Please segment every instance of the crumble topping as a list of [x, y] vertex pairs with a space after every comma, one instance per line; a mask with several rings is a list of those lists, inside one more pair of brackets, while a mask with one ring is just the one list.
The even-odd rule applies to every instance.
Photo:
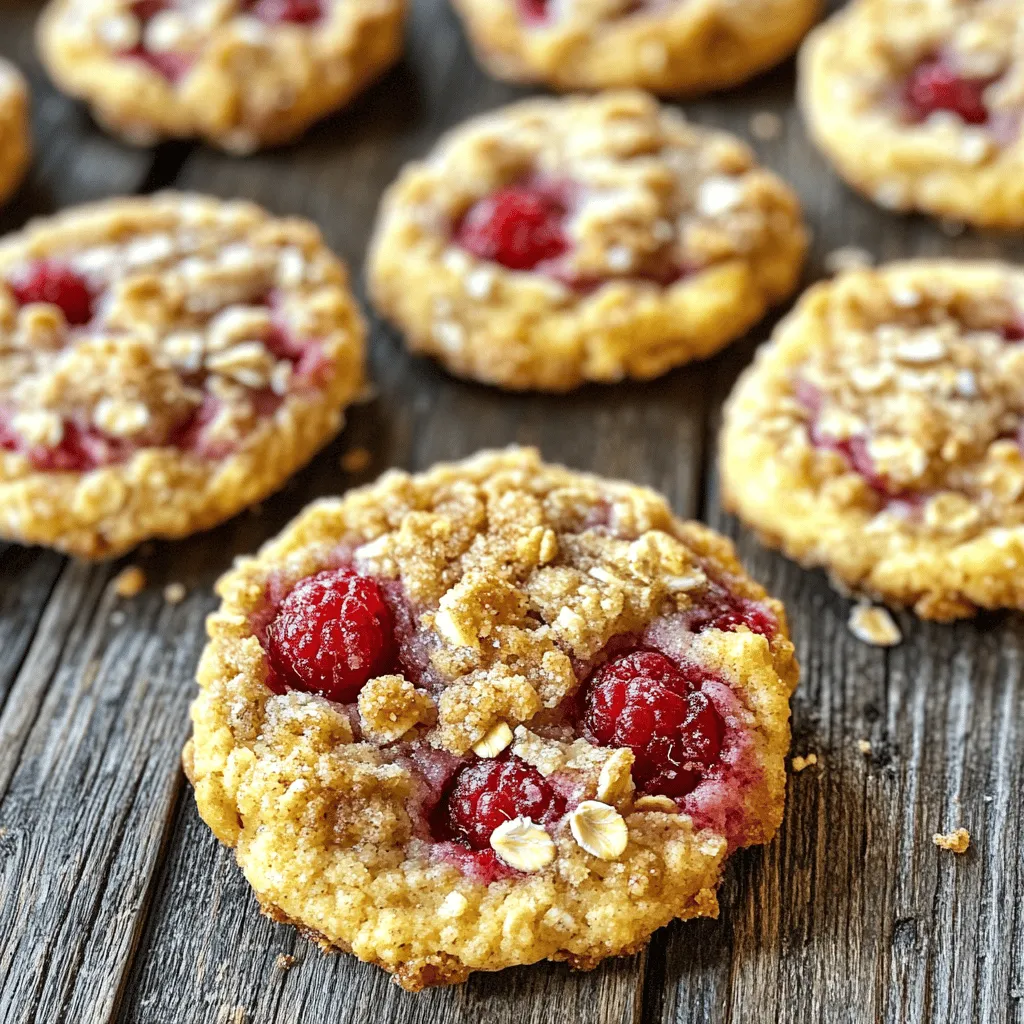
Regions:
[[963, 854], [968, 850], [970, 843], [970, 835], [967, 829], [961, 827], [945, 834], [937, 833], [933, 835], [933, 843], [940, 848], [958, 854]]

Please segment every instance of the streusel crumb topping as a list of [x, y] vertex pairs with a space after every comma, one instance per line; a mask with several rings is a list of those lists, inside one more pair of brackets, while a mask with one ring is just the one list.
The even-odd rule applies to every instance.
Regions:
[[[211, 617], [186, 761], [204, 820], [230, 845], [267, 910], [392, 971], [409, 988], [464, 979], [468, 972], [555, 957], [583, 966], [638, 947], [660, 923], [710, 911], [723, 858], [730, 848], [768, 840], [781, 820], [789, 693], [797, 678], [781, 606], [744, 576], [727, 542], [697, 524], [680, 523], [653, 492], [542, 464], [535, 452], [510, 450], [436, 468], [418, 477], [392, 471], [372, 486], [314, 505], [256, 557], [244, 561], [219, 584], [223, 607]], [[659, 717], [649, 722], [648, 699], [657, 691]]]

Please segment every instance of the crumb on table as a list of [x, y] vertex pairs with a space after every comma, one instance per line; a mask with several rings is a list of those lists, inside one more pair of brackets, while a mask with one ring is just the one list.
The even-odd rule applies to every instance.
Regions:
[[810, 753], [805, 756], [794, 756], [791, 761], [791, 766], [793, 771], [798, 773], [809, 767], [818, 763], [818, 756], [814, 753]]
[[290, 970], [297, 962], [296, 957], [289, 954], [281, 953], [277, 955], [275, 962], [275, 967], [282, 971]]
[[857, 742], [858, 749], [862, 755], [869, 755], [872, 751], [872, 745], [870, 741], [866, 739], [859, 739]]
[[175, 605], [181, 603], [187, 595], [187, 590], [183, 584], [179, 582], [171, 582], [165, 587], [163, 592], [164, 600], [169, 604]]
[[939, 833], [933, 834], [933, 841], [936, 846], [957, 854], [962, 854], [966, 852], [970, 844], [970, 835], [967, 829], [960, 827], [946, 834]]
[[891, 615], [886, 608], [861, 603], [854, 606], [851, 610], [848, 622], [849, 631], [860, 640], [871, 645], [887, 647], [899, 644], [903, 636]]
[[114, 581], [115, 591], [119, 597], [128, 598], [138, 595], [146, 587], [146, 578], [144, 572], [137, 566], [131, 565], [124, 568], [117, 576]]
[[341, 466], [344, 471], [348, 473], [358, 473], [363, 471], [369, 467], [372, 458], [370, 453], [366, 448], [360, 447], [355, 447], [345, 452], [341, 458]]

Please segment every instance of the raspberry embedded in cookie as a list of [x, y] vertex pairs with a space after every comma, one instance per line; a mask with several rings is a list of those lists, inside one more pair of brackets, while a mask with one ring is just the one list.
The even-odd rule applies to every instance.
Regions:
[[191, 68], [193, 61], [192, 56], [170, 49], [155, 49], [147, 43], [146, 28], [153, 20], [174, 6], [167, 0], [137, 0], [131, 6], [130, 11], [138, 21], [142, 29], [142, 39], [135, 45], [120, 52], [121, 57], [144, 63], [173, 84], [185, 76]]
[[967, 124], [978, 125], [988, 123], [989, 113], [984, 98], [984, 91], [991, 82], [991, 78], [969, 78], [960, 75], [940, 57], [918, 65], [909, 77], [904, 88], [904, 100], [908, 115], [913, 122], [923, 121], [935, 112], [945, 112], [957, 115]]
[[49, 303], [60, 308], [68, 324], [72, 326], [80, 326], [89, 322], [93, 314], [93, 295], [84, 278], [68, 265], [57, 260], [39, 260], [28, 264], [12, 273], [6, 282], [20, 306], [32, 303]]
[[320, 0], [256, 0], [246, 4], [244, 9], [260, 20], [268, 24], [279, 24], [288, 23], [305, 25], [318, 21], [323, 15], [323, 9]]
[[464, 216], [455, 229], [455, 239], [458, 244], [479, 258], [496, 262], [512, 270], [533, 270], [546, 261], [557, 259], [568, 251], [569, 243], [564, 230], [564, 222], [568, 209], [564, 188], [532, 180], [520, 184], [510, 185], [475, 203]]
[[0, 450], [22, 453], [35, 470], [47, 472], [85, 472], [125, 460], [133, 449], [129, 443], [110, 437], [91, 427], [83, 427], [71, 420], [66, 420], [62, 422], [60, 440], [51, 445], [29, 444], [14, 427], [6, 410], [0, 410]]
[[306, 692], [314, 692], [341, 703], [354, 701], [363, 685], [371, 678], [384, 674], [391, 668], [395, 658], [394, 623], [393, 615], [377, 582], [350, 569], [324, 570], [298, 583], [283, 600], [266, 633], [266, 647], [271, 667], [276, 675], [271, 688], [277, 690], [283, 685]]
[[762, 603], [735, 595], [726, 588], [716, 583], [710, 583], [707, 590], [696, 605], [682, 614], [684, 627], [692, 632], [700, 632], [707, 629], [716, 629], [722, 631], [735, 631], [738, 627], [745, 626], [752, 632], [771, 638], [778, 632], [778, 622]]
[[707, 676], [695, 667], [682, 668], [660, 652], [641, 650], [617, 658], [597, 670], [588, 685], [583, 698], [581, 722], [584, 729], [601, 746], [629, 747], [634, 753], [633, 778], [641, 791], [679, 798], [691, 792], [716, 765], [724, 735], [723, 722], [709, 700], [698, 688]]
[[549, 14], [549, 0], [519, 0], [518, 7], [520, 15], [525, 22], [530, 23], [540, 23], [548, 20]]
[[565, 813], [565, 801], [549, 784], [537, 769], [515, 755], [507, 754], [497, 758], [474, 761], [459, 771], [449, 792], [444, 810], [452, 838], [477, 851], [489, 851], [491, 835], [498, 826], [517, 817], [530, 818], [534, 823], [548, 824], [557, 820]]

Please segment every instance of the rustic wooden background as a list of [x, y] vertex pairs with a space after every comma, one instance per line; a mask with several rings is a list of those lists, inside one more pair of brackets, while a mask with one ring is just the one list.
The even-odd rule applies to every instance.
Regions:
[[[122, 563], [88, 567], [47, 552], [0, 546], [0, 1021], [48, 1024], [267, 1024], [341, 1022], [468, 1024], [641, 1024], [896, 1022], [1024, 1023], [1024, 865], [1020, 844], [1024, 787], [1024, 642], [1020, 617], [992, 616], [946, 628], [900, 616], [906, 640], [890, 651], [864, 646], [845, 630], [849, 605], [824, 580], [764, 551], [718, 508], [714, 450], [719, 404], [769, 324], [716, 359], [647, 385], [584, 389], [566, 398], [514, 397], [452, 379], [431, 364], [407, 358], [394, 335], [375, 323], [371, 345], [378, 398], [355, 411], [343, 435], [277, 497], [210, 534], [139, 552], [150, 588], [131, 601], [116, 597], [110, 583]], [[819, 764], [791, 777], [785, 823], [773, 845], [736, 856], [721, 890], [721, 920], [670, 926], [655, 936], [647, 952], [584, 975], [549, 964], [474, 977], [466, 986], [413, 996], [402, 992], [381, 972], [345, 956], [326, 957], [292, 931], [263, 919], [233, 860], [201, 824], [178, 761], [213, 582], [236, 554], [253, 550], [314, 497], [366, 481], [390, 465], [413, 468], [513, 441], [540, 445], [547, 457], [660, 488], [682, 515], [698, 516], [736, 537], [749, 570], [787, 603], [804, 672], [794, 704], [794, 754], [817, 753]], [[378, 196], [403, 162], [426, 151], [443, 128], [518, 95], [477, 69], [445, 0], [415, 0], [406, 61], [349, 110], [327, 121], [294, 147], [240, 161], [181, 143], [133, 151], [101, 135], [83, 111], [50, 88], [32, 51], [36, 2], [5, 0], [0, 16], [0, 52], [18, 61], [33, 81], [37, 159], [28, 184], [0, 217], [0, 231], [81, 200], [172, 186], [252, 198], [278, 213], [312, 217], [358, 277]], [[938, 253], [1022, 256], [1014, 238], [944, 232], [929, 221], [889, 217], [848, 193], [808, 145], [793, 107], [793, 69], [788, 65], [748, 87], [686, 107], [694, 118], [748, 135], [753, 113], [775, 111], [786, 125], [778, 140], [755, 143], [765, 161], [797, 185], [816, 237], [807, 280], [822, 276], [825, 255], [842, 244], [866, 247], [882, 258]], [[932, 845], [931, 834], [962, 824], [972, 831], [972, 850], [959, 858]], [[357, 445], [373, 452], [370, 468], [354, 477], [339, 469], [340, 454]], [[165, 603], [161, 589], [172, 580], [189, 588], [182, 604]], [[290, 972], [274, 966], [280, 952], [298, 958]]]

